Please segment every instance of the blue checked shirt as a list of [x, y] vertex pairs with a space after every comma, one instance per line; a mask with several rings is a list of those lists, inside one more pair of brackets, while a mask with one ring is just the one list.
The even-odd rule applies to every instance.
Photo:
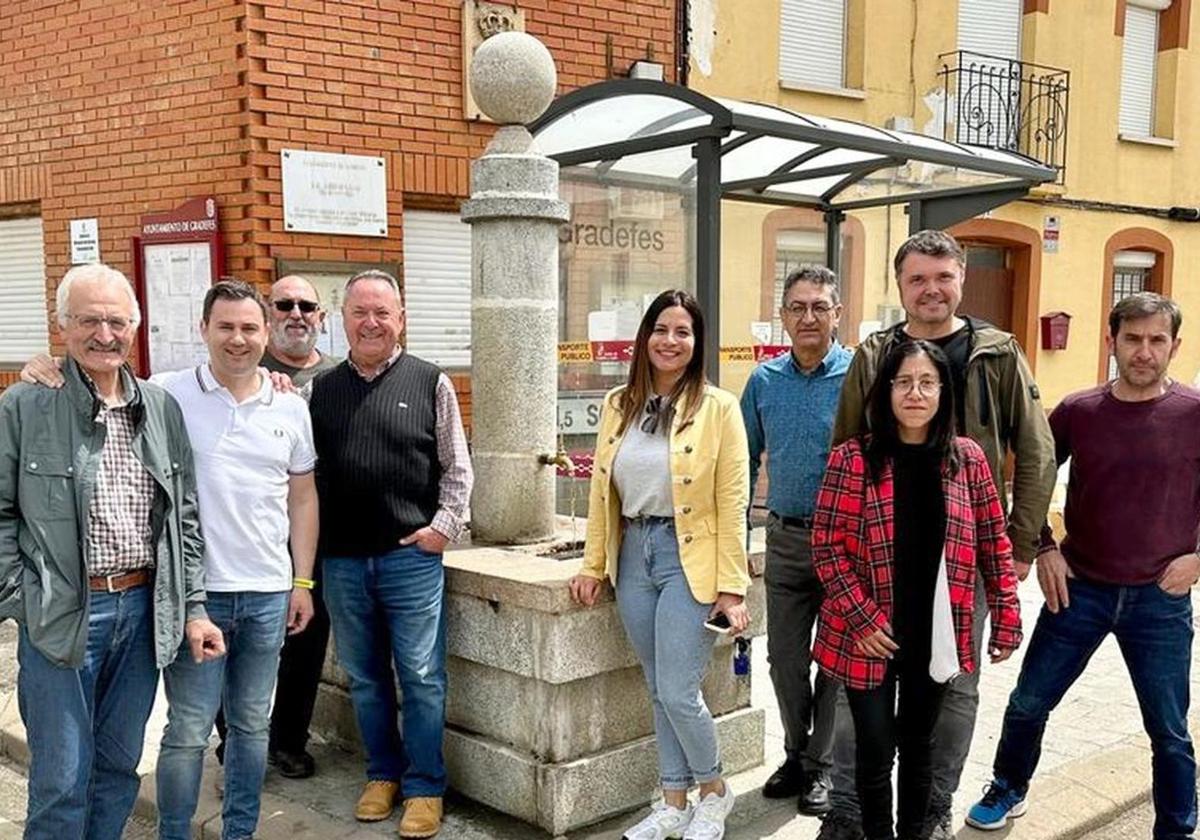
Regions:
[[751, 491], [755, 487], [764, 451], [768, 453], [768, 509], [782, 516], [807, 517], [813, 514], [817, 494], [829, 455], [833, 424], [841, 389], [853, 353], [835, 340], [824, 358], [810, 374], [802, 372], [790, 352], [762, 363], [751, 374], [740, 401], [749, 443]]

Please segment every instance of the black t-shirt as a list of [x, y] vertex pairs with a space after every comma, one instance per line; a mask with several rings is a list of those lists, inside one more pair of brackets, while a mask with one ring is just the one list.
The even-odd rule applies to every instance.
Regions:
[[927, 661], [930, 654], [934, 589], [944, 541], [945, 514], [939, 453], [927, 446], [900, 444], [893, 460], [894, 492], [894, 594], [893, 628], [902, 655], [916, 656], [918, 661]]
[[960, 435], [965, 435], [966, 399], [965, 392], [966, 388], [967, 368], [971, 347], [971, 329], [965, 322], [962, 328], [947, 336], [930, 340], [946, 354], [950, 365], [953, 382], [957, 430]]

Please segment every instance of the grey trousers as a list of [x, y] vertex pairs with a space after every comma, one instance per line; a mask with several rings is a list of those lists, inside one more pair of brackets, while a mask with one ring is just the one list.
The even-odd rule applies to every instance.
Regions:
[[[962, 771], [971, 745], [979, 701], [978, 688], [979, 676], [982, 665], [982, 639], [988, 612], [985, 589], [981, 577], [976, 584], [973, 630], [975, 669], [972, 673], [959, 675], [947, 687], [942, 707], [933, 734], [931, 815], [937, 815], [949, 811], [953, 794], [958, 788]], [[839, 684], [836, 703], [832, 780], [830, 796], [832, 810], [858, 823], [861, 818], [855, 782], [855, 730], [846, 696]]]
[[799, 761], [803, 769], [810, 772], [830, 770], [833, 758], [834, 709], [839, 685], [818, 671], [813, 675], [811, 648], [819, 608], [823, 598], [823, 589], [813, 569], [811, 554], [811, 531], [807, 529], [785, 524], [772, 513], [767, 522], [766, 565], [764, 576], [767, 606], [767, 644], [769, 669], [785, 734], [785, 747], [789, 760]]

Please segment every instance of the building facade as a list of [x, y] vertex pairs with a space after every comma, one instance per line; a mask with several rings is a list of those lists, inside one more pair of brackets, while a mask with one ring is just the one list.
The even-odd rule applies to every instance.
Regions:
[[[625, 74], [636, 60], [659, 66], [667, 80], [676, 78], [677, 4], [659, 0], [524, 0], [515, 6], [465, 0], [195, 0], [148, 4], [113, 0], [13, 0], [0, 5], [0, 386], [32, 353], [59, 349], [52, 292], [72, 261], [72, 221], [79, 225], [75, 245], [82, 250], [93, 219], [100, 259], [133, 276], [139, 272], [136, 238], [143, 233], [142, 219], [200, 197], [212, 197], [223, 250], [223, 271], [264, 286], [288, 271], [310, 275], [335, 309], [340, 283], [356, 269], [375, 265], [397, 273], [405, 284], [409, 348], [452, 371], [468, 404], [470, 230], [458, 220], [458, 206], [469, 195], [469, 163], [484, 149], [494, 127], [480, 118], [466, 88], [464, 70], [474, 47], [493, 32], [521, 28], [542, 40], [555, 56], [560, 91]], [[369, 236], [297, 232], [284, 223], [283, 155], [288, 150], [379, 158], [386, 178], [386, 224]], [[142, 284], [151, 330], [165, 314], [152, 285]]]
[[[1107, 314], [1116, 298], [1143, 287], [1173, 295], [1185, 310], [1184, 342], [1172, 372], [1189, 382], [1200, 367], [1200, 341], [1191, 340], [1200, 311], [1200, 285], [1190, 280], [1189, 269], [1200, 257], [1200, 119], [1193, 105], [1200, 96], [1200, 67], [1190, 43], [1197, 34], [1189, 0], [918, 0], [913, 3], [869, 3], [864, 0], [762, 0], [753, 15], [731, 0], [692, 0], [689, 86], [706, 93], [778, 104], [793, 110], [1020, 151], [1061, 169], [1059, 183], [1040, 186], [1029, 195], [950, 228], [968, 245], [968, 271], [963, 308], [1017, 334], [1033, 365], [1048, 408], [1069, 392], [1109, 377], [1109, 362], [1103, 348]], [[776, 334], [779, 282], [791, 264], [824, 260], [824, 218], [815, 210], [775, 208], [726, 201], [722, 210], [722, 341], [749, 345], [752, 323], [772, 320]], [[851, 213], [842, 225], [843, 337], [853, 344], [862, 332], [901, 318], [890, 256], [910, 230], [903, 206]], [[1059, 311], [1072, 316], [1065, 349], [1042, 349], [1041, 318]], [[739, 388], [751, 365], [731, 363], [722, 384]]]

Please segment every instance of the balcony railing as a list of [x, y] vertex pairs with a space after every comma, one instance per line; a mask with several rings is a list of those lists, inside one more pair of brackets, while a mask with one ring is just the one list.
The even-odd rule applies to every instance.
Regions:
[[1063, 183], [1066, 161], [1066, 136], [1069, 108], [1069, 71], [967, 51], [957, 51], [941, 55], [945, 116], [945, 138], [956, 142], [1018, 152], [1058, 170], [1058, 183]]

